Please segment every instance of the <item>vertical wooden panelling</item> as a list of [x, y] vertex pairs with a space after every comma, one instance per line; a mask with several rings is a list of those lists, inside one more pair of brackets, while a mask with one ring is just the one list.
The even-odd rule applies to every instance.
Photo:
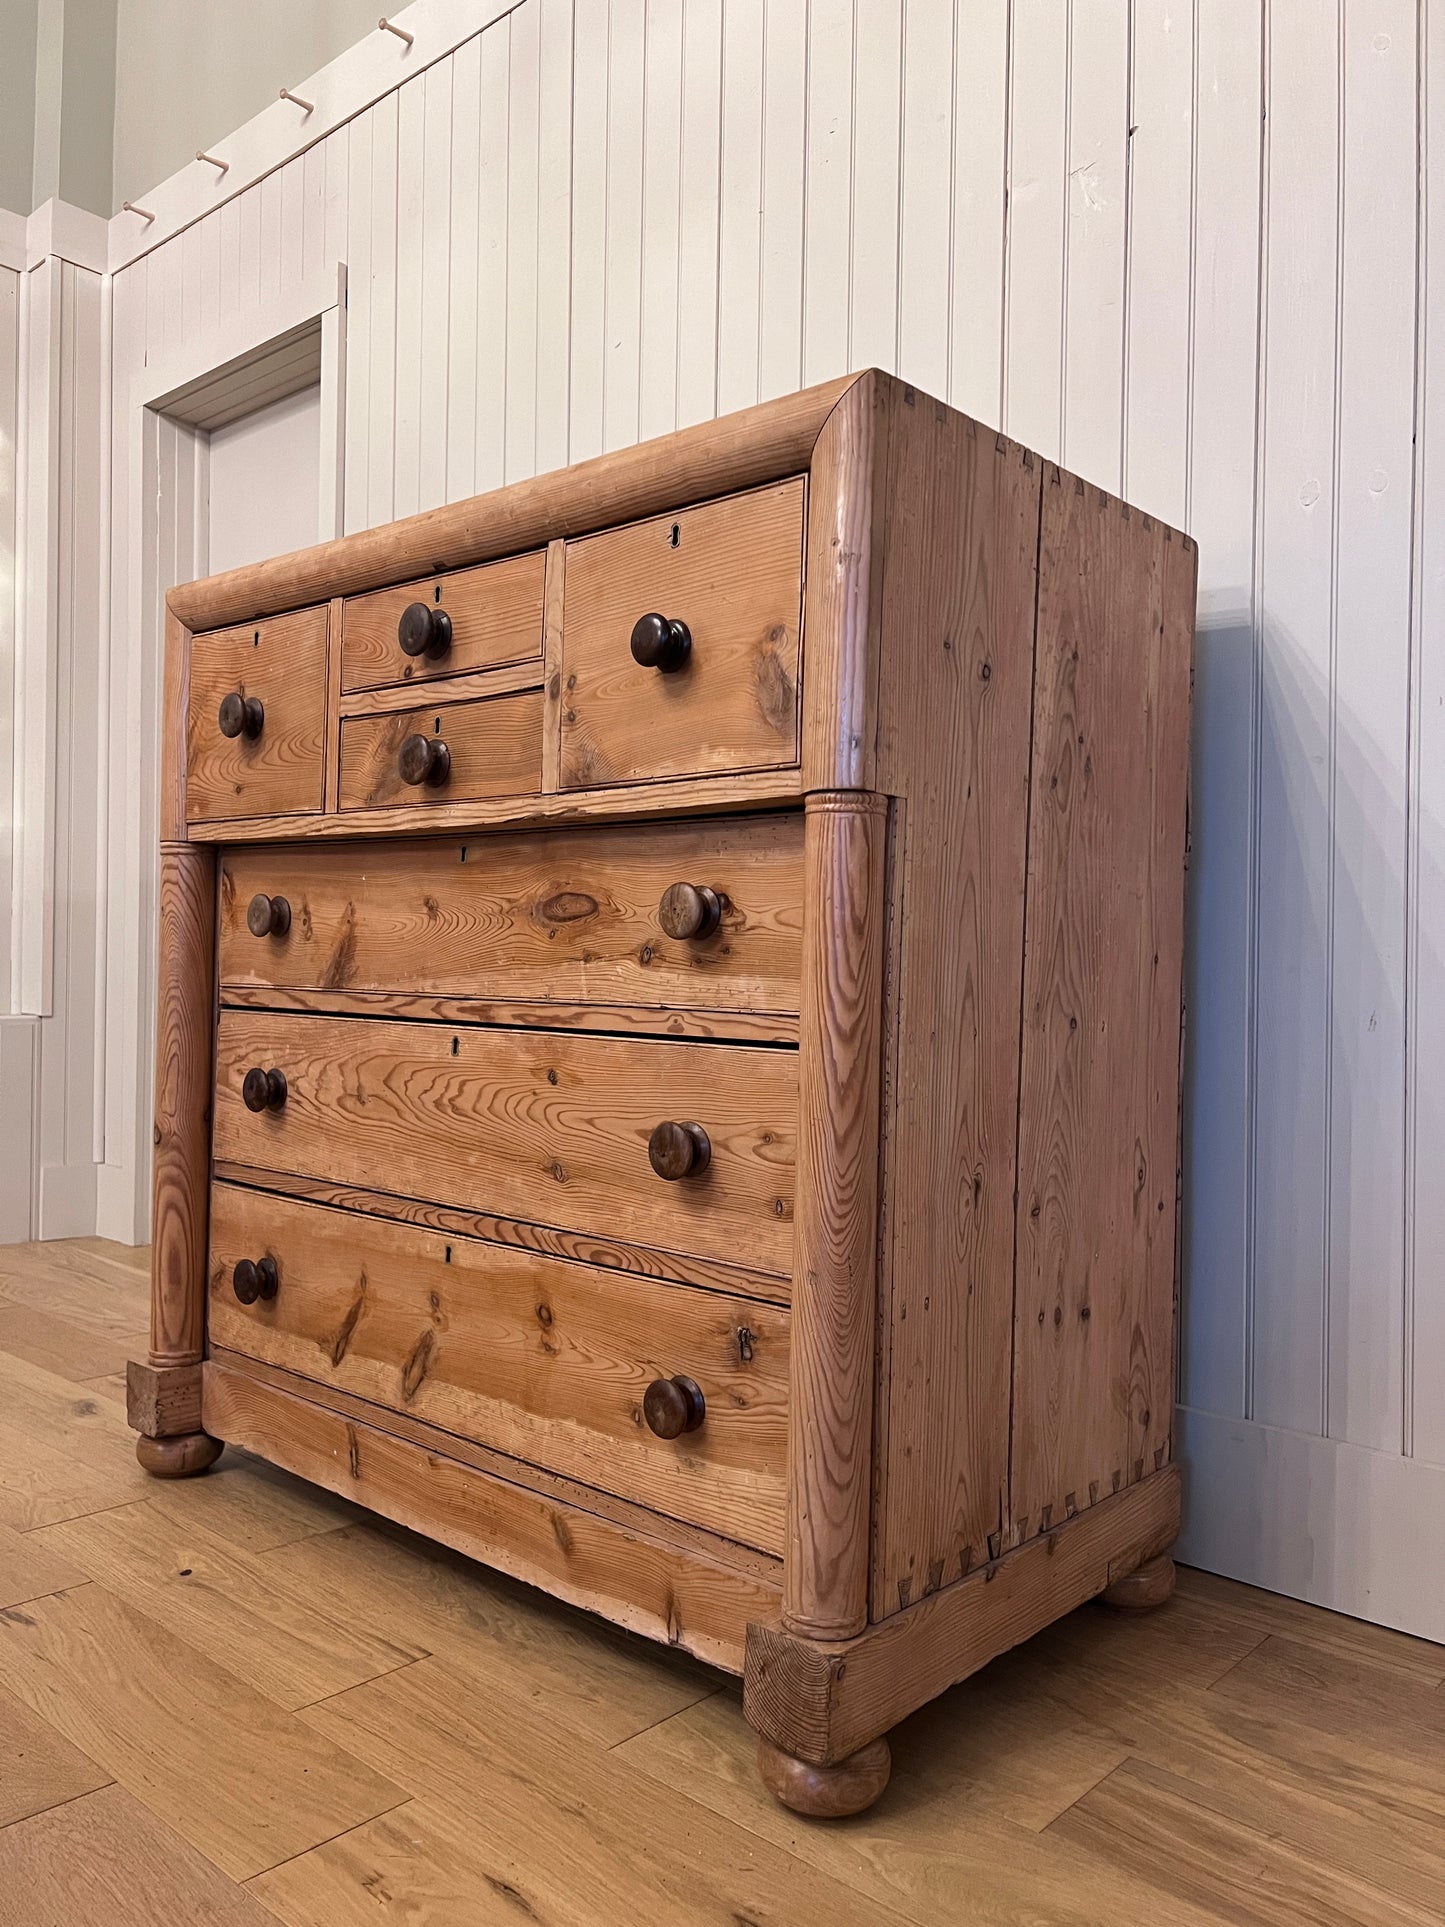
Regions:
[[368, 367], [365, 378], [367, 398], [367, 488], [360, 526], [376, 526], [394, 518], [396, 457], [399, 438], [396, 378], [398, 339], [397, 295], [399, 164], [399, 94], [386, 95], [364, 118], [371, 123], [370, 233], [371, 263], [368, 321]]
[[367, 112], [351, 123], [348, 130], [346, 205], [346, 258], [348, 270], [347, 331], [348, 376], [346, 403], [345, 520], [347, 533], [370, 526], [369, 453], [372, 415], [370, 393], [370, 333], [374, 294], [372, 278], [372, 191], [373, 117]]
[[1052, 460], [1060, 458], [1063, 429], [1064, 303], [1067, 280], [1066, 157], [1070, 149], [1069, 0], [1020, 0], [1014, 11], [1010, 55], [1009, 143], [1007, 165], [1007, 238], [1003, 426], [1006, 432]]
[[539, 0], [538, 49], [539, 87], [537, 181], [537, 290], [535, 382], [536, 391], [535, 458], [537, 472], [547, 472], [567, 465], [570, 409], [569, 370], [569, 325], [572, 245], [571, 194], [573, 91], [573, 0]]
[[910, 0], [905, 16], [902, 83], [903, 92], [899, 230], [898, 362], [911, 379], [933, 395], [947, 395], [949, 384], [953, 159], [956, 20], [953, 9], [927, 5], [925, 0]]
[[764, 0], [743, 0], [725, 9], [723, 26], [717, 375], [717, 406], [720, 413], [749, 406], [759, 398], [759, 359], [763, 190], [764, 26]]
[[646, 111], [642, 133], [643, 154], [639, 342], [639, 434], [646, 440], [673, 430], [677, 416], [678, 319], [684, 14], [681, 6], [651, 6], [647, 20], [644, 81]]
[[809, 0], [806, 110], [803, 339], [802, 378], [807, 385], [846, 371], [849, 356], [847, 291], [851, 293], [850, 254], [853, 165], [853, 0]]
[[425, 234], [425, 143], [429, 73], [422, 73], [406, 83], [397, 94], [395, 309], [394, 378], [395, 386], [395, 436], [393, 462], [392, 514], [399, 517], [415, 513], [420, 505], [423, 309], [426, 291], [423, 249]]
[[717, 413], [718, 240], [719, 223], [722, 18], [722, 0], [687, 0], [685, 12], [682, 108], [678, 312], [677, 426], [687, 426]]
[[764, 31], [762, 123], [763, 133], [759, 342], [759, 399], [766, 399], [793, 391], [802, 385], [803, 244], [804, 225], [808, 23], [806, 9], [788, 4], [788, 0], [764, 0]]
[[846, 364], [830, 373], [874, 365], [890, 369], [897, 365], [899, 212], [903, 0], [856, 0], [855, 11], [851, 240], [848, 355]]
[[639, 438], [639, 404], [645, 79], [646, 0], [610, 0], [607, 105], [607, 156], [604, 271], [603, 444], [606, 450], [633, 445]]
[[505, 478], [509, 481], [529, 477], [536, 472], [538, 281], [538, 164], [540, 135], [539, 6], [533, 3], [507, 17], [510, 39], [507, 174], [508, 187], [506, 351], [506, 411]]
[[505, 21], [482, 38], [480, 69], [480, 144], [478, 160], [478, 221], [475, 432], [474, 436], [474, 486], [479, 492], [502, 484], [505, 471], [507, 403], [508, 282], [507, 278], [510, 25]]
[[1302, 0], [1287, 0], [1270, 11], [1268, 51], [1267, 247], [1263, 312], [1265, 417], [1260, 472], [1262, 694], [1255, 887], [1256, 926], [1253, 1383], [1249, 1415], [1262, 1423], [1315, 1432], [1323, 1430], [1330, 1023], [1328, 1005], [1332, 735], [1330, 680], [1335, 628], [1333, 542], [1335, 499], [1339, 177], [1337, 17]]
[[605, 266], [608, 19], [605, 5], [580, 7], [575, 19], [572, 167], [572, 235], [569, 459], [574, 461], [600, 454], [604, 444]]
[[[15, 756], [14, 707], [14, 663], [17, 626], [16, 577], [17, 438], [20, 409], [19, 376], [21, 274], [9, 268], [0, 268], [0, 798], [12, 794]], [[0, 1010], [8, 1011], [11, 1006], [11, 932], [14, 844], [13, 814], [6, 810], [0, 823]]]
[[1067, 144], [1062, 458], [1072, 470], [1113, 493], [1119, 490], [1123, 399], [1127, 152], [1129, 137], [1129, 0], [1091, 0], [1071, 9]]
[[949, 400], [986, 424], [1002, 425], [1004, 414], [1003, 328], [1008, 246], [1007, 209], [1012, 50], [1007, 10], [1000, 7], [955, 10], [955, 40], [951, 201]]
[[[1245, 1416], [1249, 1316], [1252, 998], [1252, 856], [1257, 705], [1255, 601], [1255, 490], [1263, 73], [1259, 24], [1242, 33], [1235, 0], [1197, 0], [1197, 56], [1193, 87], [1196, 181], [1189, 297], [1188, 508], [1183, 521], [1200, 543], [1200, 606], [1196, 645], [1192, 775], [1184, 1212], [1184, 1275], [1181, 1384], [1185, 1401], [1241, 1419]], [[1136, 239], [1131, 248], [1131, 327], [1126, 456], [1130, 480], [1139, 469], [1142, 487], [1170, 489], [1173, 475], [1154, 468], [1150, 423], [1172, 417], [1172, 395], [1155, 384], [1178, 378], [1174, 355], [1138, 343], [1139, 332], [1171, 299], [1163, 284], [1146, 278], [1147, 255]], [[1182, 156], [1170, 161], [1150, 134], [1135, 164], [1136, 220], [1166, 219], [1162, 176], [1182, 175]], [[1142, 112], [1172, 71], [1150, 58]], [[1181, 126], [1177, 112], [1168, 111], [1163, 132]], [[1149, 49], [1136, 41], [1142, 73]]]
[[422, 323], [419, 357], [420, 387], [418, 470], [418, 507], [426, 509], [448, 500], [448, 396], [450, 308], [453, 56], [427, 70], [423, 143], [423, 210], [421, 226]]
[[1405, 1310], [1401, 1216], [1404, 1200], [1405, 962], [1408, 741], [1416, 290], [1399, 265], [1412, 257], [1417, 214], [1410, 197], [1380, 193], [1380, 178], [1405, 182], [1415, 165], [1415, 9], [1410, 0], [1366, 0], [1343, 11], [1337, 454], [1336, 458], [1335, 629], [1332, 665], [1333, 777], [1330, 961], [1330, 1121], [1328, 1182], [1327, 1425], [1329, 1435], [1386, 1452], [1402, 1450]]
[[481, 113], [481, 49], [488, 36], [477, 36], [452, 55], [450, 153], [448, 158], [449, 228], [447, 240], [448, 308], [444, 334], [446, 454], [444, 500], [457, 501], [475, 492], [475, 447], [479, 341], [478, 334], [480, 233], [479, 165], [482, 142]]

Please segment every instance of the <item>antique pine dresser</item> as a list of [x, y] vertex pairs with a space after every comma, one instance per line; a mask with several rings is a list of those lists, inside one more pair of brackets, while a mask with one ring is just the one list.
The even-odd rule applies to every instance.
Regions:
[[1181, 984], [1194, 544], [896, 379], [871, 371], [528, 482], [173, 591], [165, 645], [152, 1346], [129, 1376], [140, 1463], [160, 1477], [202, 1472], [228, 1440], [561, 1597], [741, 1675], [767, 1786], [804, 1814], [858, 1811], [887, 1783], [887, 1729], [921, 1703], [1093, 1595], [1141, 1608], [1169, 1597], [1180, 1492], [1172, 1452]]

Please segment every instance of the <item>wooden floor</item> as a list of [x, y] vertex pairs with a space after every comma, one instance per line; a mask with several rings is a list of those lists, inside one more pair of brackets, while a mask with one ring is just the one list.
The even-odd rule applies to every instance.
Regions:
[[1433, 1923], [1445, 1918], [1445, 1649], [1186, 1571], [1175, 1603], [1140, 1623], [1088, 1607], [920, 1713], [895, 1733], [893, 1786], [872, 1814], [831, 1827], [802, 1823], [771, 1804], [757, 1784], [736, 1686], [688, 1660], [611, 1630], [232, 1451], [207, 1478], [165, 1486], [140, 1474], [123, 1417], [123, 1362], [144, 1344], [145, 1254], [84, 1240], [0, 1250], [0, 1927], [390, 1923], [544, 1923], [551, 1927], [851, 1927], [863, 1923], [1190, 1927], [1190, 1923]]

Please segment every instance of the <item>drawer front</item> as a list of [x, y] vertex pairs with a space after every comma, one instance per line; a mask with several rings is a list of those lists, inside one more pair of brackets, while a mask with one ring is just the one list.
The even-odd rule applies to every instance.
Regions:
[[[421, 808], [441, 802], [537, 793], [541, 787], [542, 699], [541, 689], [481, 700], [348, 718], [341, 725], [339, 806], [343, 810], [412, 805]], [[408, 756], [417, 752], [416, 737], [430, 746], [431, 765], [420, 781], [407, 780]], [[411, 776], [421, 775], [420, 768], [412, 765]]]
[[[323, 803], [323, 751], [326, 697], [327, 608], [319, 607], [229, 630], [194, 636], [191, 644], [187, 730], [186, 815], [190, 821], [319, 812]], [[241, 726], [237, 735], [225, 734], [220, 709], [230, 698], [227, 727]]]
[[[719, 822], [652, 824], [399, 843], [233, 848], [221, 858], [220, 965], [222, 989], [384, 992], [506, 1001], [653, 1007], [662, 1024], [669, 1009], [797, 1015], [800, 977], [803, 819], [794, 814]], [[254, 935], [247, 916], [256, 897], [285, 902], [285, 911], [273, 919], [263, 903], [253, 918], [265, 934]], [[703, 919], [696, 935], [669, 935], [662, 922], [682, 931], [693, 914]]]
[[[602, 786], [640, 780], [777, 767], [796, 762], [799, 748], [799, 634], [802, 586], [804, 484], [798, 480], [570, 543], [566, 555], [563, 631], [562, 781], [566, 788]], [[689, 641], [683, 665], [671, 670], [640, 665], [632, 650], [633, 626], [650, 613], [686, 625]]]
[[[539, 659], [542, 655], [545, 555], [540, 551], [486, 566], [400, 585], [343, 602], [341, 688], [348, 693]], [[408, 655], [398, 632], [406, 611], [419, 603], [429, 617], [409, 620], [406, 627], [413, 644], [423, 644], [421, 653]]]
[[[217, 1045], [214, 1151], [219, 1160], [353, 1185], [613, 1239], [704, 1256], [781, 1275], [791, 1273], [797, 1104], [797, 1055], [787, 1048], [231, 1010], [221, 1011]], [[649, 1137], [661, 1122], [702, 1126], [711, 1158], [699, 1175], [662, 1179], [650, 1164]], [[278, 1108], [250, 1111], [243, 1100], [243, 1080], [250, 1069], [284, 1074], [285, 1096]]]
[[[616, 1273], [223, 1185], [212, 1191], [209, 1327], [210, 1341], [772, 1553], [782, 1550], [789, 1313], [775, 1306]], [[703, 1395], [701, 1423], [673, 1438], [656, 1436], [643, 1415], [648, 1385], [680, 1375], [692, 1379]], [[276, 1267], [275, 1296], [241, 1303], [234, 1282], [236, 1264], [267, 1257]]]

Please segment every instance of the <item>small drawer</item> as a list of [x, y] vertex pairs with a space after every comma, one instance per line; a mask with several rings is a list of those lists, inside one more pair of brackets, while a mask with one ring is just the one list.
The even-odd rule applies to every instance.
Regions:
[[209, 1341], [771, 1553], [783, 1550], [789, 1312], [782, 1308], [220, 1184], [211, 1191]]
[[189, 821], [320, 812], [323, 802], [323, 750], [326, 698], [327, 609], [322, 606], [232, 629], [194, 636], [190, 648], [187, 747], [186, 815]]
[[804, 485], [800, 479], [573, 542], [566, 553], [563, 634], [562, 779], [564, 789], [787, 766], [798, 760]]
[[789, 1048], [318, 1015], [222, 1009], [217, 1037], [213, 1151], [219, 1161], [361, 1187], [790, 1276], [792, 1260], [797, 1117], [797, 1053]]
[[586, 1023], [593, 1005], [606, 1029], [618, 1007], [655, 1010], [659, 1030], [681, 1013], [693, 1013], [687, 1029], [721, 1035], [798, 1014], [801, 965], [803, 818], [792, 813], [734, 820], [626, 825], [399, 842], [232, 847], [221, 859], [219, 948], [222, 998], [276, 990], [521, 1003], [541, 1022]]
[[541, 789], [542, 695], [540, 689], [479, 700], [345, 718], [341, 725], [339, 806], [343, 810], [356, 810], [535, 793]]
[[341, 690], [350, 693], [538, 659], [542, 656], [545, 554], [540, 551], [484, 566], [404, 584], [343, 601]]

